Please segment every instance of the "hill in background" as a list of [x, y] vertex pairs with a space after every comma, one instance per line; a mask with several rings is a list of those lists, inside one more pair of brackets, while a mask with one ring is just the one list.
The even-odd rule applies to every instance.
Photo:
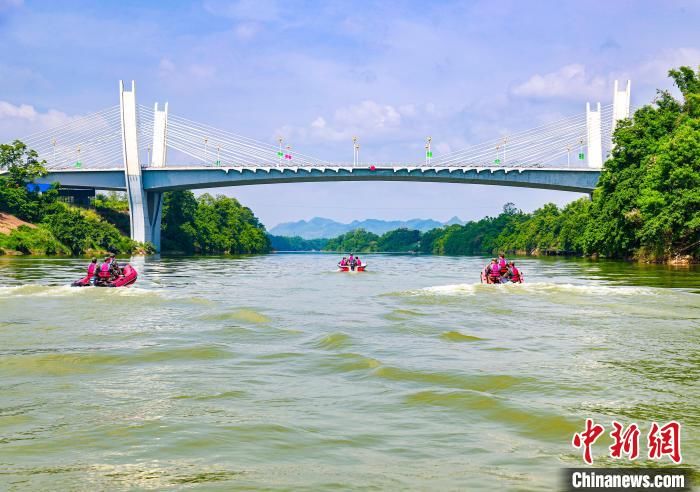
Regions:
[[356, 220], [347, 224], [342, 223], [326, 218], [315, 217], [308, 221], [303, 220], [279, 224], [270, 230], [270, 234], [277, 236], [298, 237], [306, 239], [333, 238], [357, 229], [363, 229], [369, 232], [380, 235], [392, 230], [403, 228], [424, 232], [447, 225], [464, 224], [457, 216], [444, 223], [429, 219], [413, 219], [405, 221], [388, 221], [376, 219]]

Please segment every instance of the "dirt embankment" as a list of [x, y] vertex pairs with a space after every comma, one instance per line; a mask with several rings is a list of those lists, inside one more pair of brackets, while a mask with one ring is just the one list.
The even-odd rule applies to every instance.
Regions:
[[9, 234], [13, 230], [23, 225], [33, 228], [37, 227], [30, 223], [24, 221], [14, 216], [4, 212], [0, 212], [0, 234]]

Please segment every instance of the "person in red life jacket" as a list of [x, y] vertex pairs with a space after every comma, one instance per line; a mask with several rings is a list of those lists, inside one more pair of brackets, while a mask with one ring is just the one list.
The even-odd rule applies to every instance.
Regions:
[[346, 266], [347, 266], [347, 258], [345, 257], [344, 256], [340, 262], [339, 261], [339, 266], [343, 267]]
[[96, 257], [92, 257], [91, 262], [88, 266], [87, 273], [88, 276], [90, 277], [94, 276], [97, 270], [98, 264], [97, 266], [97, 261]]
[[353, 254], [351, 253], [348, 260], [348, 263], [350, 267], [350, 269], [354, 271], [356, 266], [356, 260]]
[[358, 257], [355, 258], [356, 262], [356, 266], [358, 267], [362, 266], [362, 263], [360, 258]]
[[515, 265], [514, 261], [510, 261], [509, 264], [509, 278], [511, 282], [516, 283], [522, 283], [523, 281], [523, 277], [519, 270]]
[[499, 257], [498, 262], [498, 266], [500, 270], [500, 274], [501, 276], [505, 276], [508, 272], [508, 264], [504, 256], [504, 254], [500, 254]]
[[487, 276], [488, 282], [486, 283], [497, 284], [501, 283], [501, 278], [500, 267], [496, 259], [491, 259], [491, 263], [488, 267], [488, 278]]
[[96, 257], [92, 257], [91, 262], [88, 267], [87, 272], [88, 281], [93, 284], [98, 268], [97, 261]]
[[104, 260], [104, 261], [99, 267], [97, 275], [96, 282], [101, 282], [101, 283], [105, 282], [110, 281], [112, 277], [111, 270], [111, 259], [108, 255]]

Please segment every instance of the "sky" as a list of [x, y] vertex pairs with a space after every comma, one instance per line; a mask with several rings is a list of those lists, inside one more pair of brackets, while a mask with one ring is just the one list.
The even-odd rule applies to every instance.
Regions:
[[[359, 135], [363, 162], [421, 162], [427, 135], [432, 137], [435, 156], [585, 111], [586, 101], [611, 103], [614, 79], [632, 80], [632, 106], [650, 103], [658, 88], [671, 89], [666, 71], [679, 65], [700, 65], [700, 3], [696, 1], [420, 1], [290, 1], [262, 0], [140, 1], [124, 0], [111, 2], [0, 0], [0, 141], [9, 141], [119, 103], [118, 80], [136, 80], [138, 104], [169, 103], [170, 113], [273, 144], [280, 135], [298, 151], [329, 161], [352, 161], [352, 136]], [[561, 205], [582, 196], [576, 193], [464, 184], [361, 182], [262, 185], [211, 190], [235, 197], [251, 208], [269, 229], [278, 223], [321, 216], [345, 222], [356, 219], [475, 218], [497, 214], [509, 200], [528, 212], [550, 201]]]

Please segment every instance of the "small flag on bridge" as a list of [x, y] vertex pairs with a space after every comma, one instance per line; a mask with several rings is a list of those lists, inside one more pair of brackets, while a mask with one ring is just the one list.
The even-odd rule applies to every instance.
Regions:
[[278, 157], [282, 157], [284, 156], [283, 152], [279, 151], [277, 153]]
[[284, 157], [286, 159], [292, 160], [290, 159], [292, 159], [292, 155], [290, 154], [285, 154]]
[[501, 162], [501, 160], [499, 159], [495, 159], [494, 162], [496, 164], [500, 164]]
[[432, 151], [428, 151], [427, 153], [426, 151], [426, 157], [432, 158], [433, 156], [433, 155]]
[[585, 154], [583, 153], [579, 153], [578, 156], [579, 160], [584, 160], [585, 156]]
[[82, 163], [80, 161], [76, 161], [78, 162], [75, 162], [74, 166], [77, 168], [81, 168], [82, 167]]

